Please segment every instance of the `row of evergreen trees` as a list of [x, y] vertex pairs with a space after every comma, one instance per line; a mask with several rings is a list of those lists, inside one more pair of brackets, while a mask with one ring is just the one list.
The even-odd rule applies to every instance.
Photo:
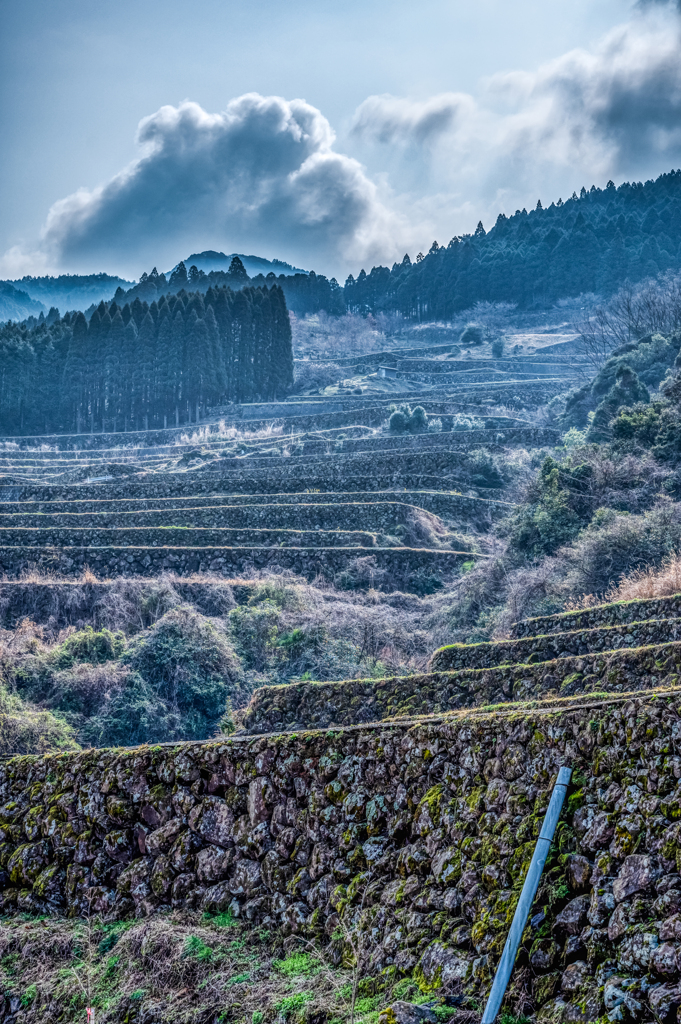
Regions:
[[681, 267], [681, 171], [673, 171], [653, 181], [590, 189], [544, 208], [539, 200], [534, 211], [520, 210], [510, 217], [500, 214], [494, 227], [487, 233], [481, 222], [474, 234], [454, 237], [446, 247], [434, 242], [426, 256], [419, 254], [413, 264], [408, 255], [391, 269], [381, 266], [347, 279], [343, 292], [347, 310], [363, 313], [394, 309], [409, 318], [422, 321], [448, 319], [479, 301], [511, 301], [522, 307], [545, 306], [588, 291], [610, 295], [626, 280], [633, 283]]
[[149, 274], [144, 273], [137, 284], [125, 291], [120, 285], [114, 297], [120, 305], [137, 297], [152, 303], [159, 295], [188, 290], [205, 292], [210, 288], [226, 286], [236, 290], [245, 286], [258, 287], [271, 287], [276, 284], [283, 290], [288, 308], [298, 316], [323, 310], [330, 315], [341, 315], [346, 312], [342, 289], [336, 280], [314, 272], [276, 275], [272, 272], [250, 278], [240, 258], [234, 255], [228, 271], [216, 270], [206, 273], [195, 266], [186, 267], [183, 261], [167, 276], [153, 268]]
[[277, 287], [245, 287], [236, 292], [226, 287], [209, 288], [205, 294], [183, 290], [147, 304], [138, 297], [129, 303], [101, 302], [88, 320], [82, 312], [53, 316], [34, 326], [9, 322], [0, 329], [0, 429], [7, 434], [131, 430], [191, 422], [222, 403], [273, 399], [284, 394], [293, 382], [293, 358], [290, 322], [283, 292]]

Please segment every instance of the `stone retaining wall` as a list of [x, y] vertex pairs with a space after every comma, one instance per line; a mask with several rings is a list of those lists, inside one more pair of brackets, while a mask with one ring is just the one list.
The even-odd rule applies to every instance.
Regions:
[[162, 526], [224, 527], [256, 529], [275, 524], [277, 529], [332, 530], [342, 528], [346, 530], [378, 530], [384, 532], [393, 532], [397, 526], [406, 523], [421, 510], [407, 503], [380, 501], [374, 502], [344, 502], [304, 504], [263, 503], [250, 505], [211, 504], [206, 500], [203, 507], [189, 502], [185, 505], [170, 502], [171, 507], [154, 510], [152, 501], [149, 508], [134, 507], [123, 511], [77, 511], [73, 511], [0, 514], [0, 527], [23, 526], [43, 527], [60, 526], [124, 527], [129, 525]]
[[84, 526], [8, 527], [0, 526], [0, 546], [95, 547], [123, 546], [144, 547], [237, 547], [241, 546], [284, 547], [372, 547], [376, 545], [376, 535], [370, 532], [334, 529], [305, 531], [281, 528], [249, 528], [172, 526], [134, 526], [130, 522], [124, 527], [100, 528], [97, 524]]
[[497, 666], [484, 669], [463, 669], [373, 680], [355, 680], [318, 683], [311, 682], [262, 687], [254, 693], [243, 720], [243, 729], [252, 734], [294, 729], [347, 726], [392, 718], [444, 712], [464, 707], [482, 706], [510, 701], [542, 698], [548, 695], [571, 696], [578, 693], [600, 691], [622, 692], [648, 689], [657, 685], [677, 686], [681, 670], [681, 643], [673, 643], [577, 657], [573, 656], [537, 664]]
[[289, 570], [310, 580], [321, 574], [329, 579], [350, 568], [349, 563], [358, 558], [371, 558], [366, 575], [376, 574], [372, 584], [380, 590], [386, 573], [385, 585], [409, 589], [422, 586], [422, 573], [439, 578], [454, 571], [461, 562], [482, 557], [468, 552], [407, 548], [336, 547], [332, 548], [236, 547], [57, 547], [0, 547], [0, 572], [8, 578], [15, 578], [28, 571], [52, 572], [68, 578], [80, 576], [87, 567], [98, 577], [111, 578], [122, 576], [154, 576], [165, 571], [186, 575], [201, 573], [236, 576], [260, 569]]
[[467, 668], [481, 668], [503, 664], [542, 662], [573, 655], [588, 655], [603, 651], [610, 651], [625, 647], [641, 647], [681, 640], [681, 619], [655, 619], [623, 625], [579, 630], [493, 643], [447, 645], [434, 652], [430, 665], [433, 671], [443, 671]]
[[332, 503], [339, 506], [348, 502], [374, 504], [387, 499], [421, 508], [441, 516], [448, 521], [471, 517], [496, 517], [508, 514], [516, 505], [505, 501], [464, 495], [454, 492], [428, 490], [342, 491], [272, 493], [268, 492], [257, 495], [226, 494], [213, 486], [210, 480], [193, 478], [189, 481], [166, 481], [130, 482], [125, 486], [115, 486], [122, 492], [111, 495], [106, 485], [46, 487], [0, 487], [0, 515], [28, 512], [94, 512], [107, 510], [113, 512], [161, 508], [182, 509], [184, 505], [212, 507], [218, 502], [241, 507], [261, 507], [272, 504], [286, 505], [304, 515], [307, 507]]
[[668, 597], [617, 602], [606, 604], [583, 610], [552, 615], [530, 618], [514, 624], [513, 631], [516, 637], [535, 636], [615, 625], [621, 623], [640, 622], [647, 619], [665, 619], [678, 617], [681, 613], [681, 594]]
[[[573, 767], [573, 780], [523, 942], [509, 996], [535, 1003], [539, 1021], [593, 1021], [622, 1006], [612, 1020], [669, 1021], [680, 1004], [681, 867], [681, 724], [674, 697], [547, 711], [543, 709], [426, 724], [124, 750], [93, 750], [78, 754], [15, 758], [0, 765], [1, 910], [141, 917], [173, 906], [225, 911], [258, 925], [326, 943], [340, 917], [373, 935], [362, 973], [371, 976], [384, 969], [413, 973], [426, 990], [486, 998], [559, 766]], [[342, 943], [331, 939], [331, 955], [342, 956]]]

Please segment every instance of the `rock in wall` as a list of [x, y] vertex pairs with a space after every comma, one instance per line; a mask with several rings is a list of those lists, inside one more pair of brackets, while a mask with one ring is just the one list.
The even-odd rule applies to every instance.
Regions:
[[1, 909], [119, 916], [148, 914], [175, 905], [230, 912], [267, 927], [328, 942], [341, 916], [349, 926], [372, 931], [364, 970], [369, 974], [387, 968], [413, 973], [425, 988], [486, 996], [560, 764], [574, 768], [573, 781], [513, 979], [540, 1008], [540, 1020], [590, 1021], [620, 1006], [636, 1020], [671, 1020], [681, 1002], [681, 725], [677, 694], [607, 702], [565, 710], [483, 714], [459, 721], [223, 740], [207, 743], [15, 758], [0, 765]]

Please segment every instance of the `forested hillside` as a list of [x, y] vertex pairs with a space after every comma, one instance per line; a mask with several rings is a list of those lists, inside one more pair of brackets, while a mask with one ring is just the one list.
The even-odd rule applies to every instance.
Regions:
[[408, 256], [390, 269], [381, 266], [347, 279], [343, 293], [347, 308], [354, 312], [393, 310], [415, 320], [447, 319], [480, 301], [513, 301], [521, 307], [549, 305], [562, 298], [589, 292], [611, 294], [627, 279], [633, 283], [668, 270], [681, 268], [681, 171], [673, 171], [652, 181], [589, 189], [543, 209], [540, 201], [534, 211], [518, 211], [510, 218], [501, 213], [488, 233], [480, 222], [474, 235], [455, 236], [446, 247], [434, 243], [425, 258], [420, 253], [413, 264]]
[[35, 276], [27, 275], [21, 278], [7, 283], [27, 294], [34, 302], [43, 304], [48, 308], [54, 306], [64, 311], [76, 309], [84, 309], [91, 304], [111, 300], [117, 287], [130, 288], [133, 283], [122, 278], [104, 273], [86, 275], [64, 274], [57, 276]]
[[228, 286], [234, 290], [249, 285], [256, 287], [278, 285], [284, 294], [288, 308], [298, 315], [317, 312], [323, 310], [330, 314], [343, 314], [345, 310], [342, 288], [334, 278], [330, 280], [313, 272], [275, 275], [273, 271], [250, 278], [239, 256], [233, 256], [228, 270], [213, 270], [208, 273], [191, 264], [188, 271], [183, 261], [167, 277], [153, 268], [150, 274], [143, 273], [138, 283], [126, 291], [119, 287], [114, 296], [119, 303], [138, 297], [150, 302], [162, 294], [177, 293], [184, 288], [204, 292], [211, 288]]
[[236, 292], [226, 287], [167, 295], [149, 304], [138, 297], [129, 303], [101, 302], [88, 321], [81, 311], [45, 320], [33, 326], [8, 323], [0, 329], [0, 429], [7, 434], [131, 429], [191, 421], [210, 408], [226, 401], [270, 400], [292, 383], [293, 367], [290, 324], [284, 296], [277, 284], [270, 288], [246, 287]]

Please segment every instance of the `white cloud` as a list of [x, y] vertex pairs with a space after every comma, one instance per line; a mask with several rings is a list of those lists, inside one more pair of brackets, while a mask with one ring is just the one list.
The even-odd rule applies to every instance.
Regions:
[[644, 17], [613, 31], [592, 50], [574, 50], [532, 72], [499, 73], [484, 82], [479, 96], [447, 93], [420, 103], [392, 96], [370, 96], [356, 111], [351, 134], [374, 147], [368, 162], [375, 167], [386, 161], [414, 187], [414, 163], [421, 167], [432, 191], [439, 192], [438, 204], [444, 219], [463, 213], [469, 221], [458, 229], [470, 229], [479, 215], [495, 217], [500, 208], [507, 213], [540, 197], [547, 201], [593, 183], [604, 185], [609, 177], [620, 179], [656, 176], [681, 159], [681, 49], [677, 20]]

